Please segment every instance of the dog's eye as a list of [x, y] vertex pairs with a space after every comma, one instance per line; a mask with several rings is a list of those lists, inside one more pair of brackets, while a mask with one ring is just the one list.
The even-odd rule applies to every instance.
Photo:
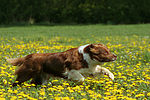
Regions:
[[109, 53], [105, 52], [103, 54], [107, 55]]
[[108, 55], [108, 52], [106, 51], [103, 52], [104, 55]]

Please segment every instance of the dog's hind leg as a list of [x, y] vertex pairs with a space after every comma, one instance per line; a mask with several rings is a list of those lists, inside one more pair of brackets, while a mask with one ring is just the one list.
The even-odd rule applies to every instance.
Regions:
[[33, 78], [29, 75], [31, 74], [19, 74], [16, 79], [16, 80], [13, 84], [12, 86], [15, 87], [13, 86], [17, 86], [17, 84], [20, 85], [22, 85], [20, 84], [30, 79], [31, 78]]
[[42, 84], [42, 77], [39, 75], [38, 75], [32, 79], [31, 84], [40, 85]]
[[32, 79], [31, 84], [39, 85], [43, 85], [47, 84], [50, 77], [55, 77], [53, 75], [43, 72], [41, 72], [41, 73], [37, 75]]
[[68, 73], [68, 79], [76, 82], [84, 82], [85, 78], [85, 77], [81, 75], [81, 73], [77, 70], [70, 70]]

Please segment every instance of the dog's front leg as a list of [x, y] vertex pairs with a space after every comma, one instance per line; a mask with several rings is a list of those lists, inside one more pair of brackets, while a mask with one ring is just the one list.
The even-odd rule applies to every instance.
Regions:
[[85, 78], [85, 77], [81, 75], [81, 73], [77, 70], [70, 70], [68, 73], [68, 79], [76, 82], [84, 82]]
[[98, 65], [97, 65], [94, 71], [93, 72], [93, 76], [95, 76], [99, 74], [102, 74], [107, 75], [110, 79], [114, 80], [114, 76], [113, 73], [112, 73], [107, 69]]

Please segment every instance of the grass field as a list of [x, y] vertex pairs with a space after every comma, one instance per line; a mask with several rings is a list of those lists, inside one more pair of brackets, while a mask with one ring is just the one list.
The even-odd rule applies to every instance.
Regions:
[[[0, 28], [0, 100], [23, 100], [21, 99], [28, 100], [76, 100], [129, 100], [127, 99], [134, 100], [150, 100], [150, 24], [142, 24], [138, 25], [98, 25], [76, 26], [40, 26], [10, 27]], [[29, 82], [24, 82], [22, 86], [12, 87], [11, 83], [15, 81], [16, 76], [12, 75], [17, 67], [11, 65], [5, 60], [8, 58], [15, 58], [22, 57], [28, 54], [34, 53], [53, 52], [61, 52], [71, 48], [86, 44], [88, 43], [102, 43], [106, 45], [110, 50], [118, 56], [117, 60], [114, 62], [110, 62], [106, 63], [102, 66], [110, 70], [115, 76], [115, 80], [111, 81], [107, 76], [93, 78], [87, 77], [84, 83], [80, 84], [74, 83], [73, 82], [58, 78], [54, 78], [49, 80], [50, 84], [40, 86], [35, 88], [33, 83], [30, 86]]]

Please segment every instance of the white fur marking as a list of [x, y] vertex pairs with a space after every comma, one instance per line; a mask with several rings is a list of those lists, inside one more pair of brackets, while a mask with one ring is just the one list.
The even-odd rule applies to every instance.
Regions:
[[80, 53], [84, 53], [85, 46], [86, 48], [89, 44], [81, 46], [78, 48], [79, 52]]
[[89, 44], [81, 46], [78, 48], [80, 54], [81, 52], [83, 55], [84, 60], [86, 60], [89, 65], [91, 59], [90, 58], [89, 54], [84, 52], [84, 50]]
[[89, 44], [81, 46], [78, 48], [79, 52], [79, 53], [83, 54], [84, 61], [85, 59], [87, 63], [88, 63], [89, 67], [94, 67], [99, 64], [102, 64], [100, 62], [94, 59], [94, 60], [91, 59], [88, 53], [85, 53], [84, 50], [88, 45], [89, 47]]

